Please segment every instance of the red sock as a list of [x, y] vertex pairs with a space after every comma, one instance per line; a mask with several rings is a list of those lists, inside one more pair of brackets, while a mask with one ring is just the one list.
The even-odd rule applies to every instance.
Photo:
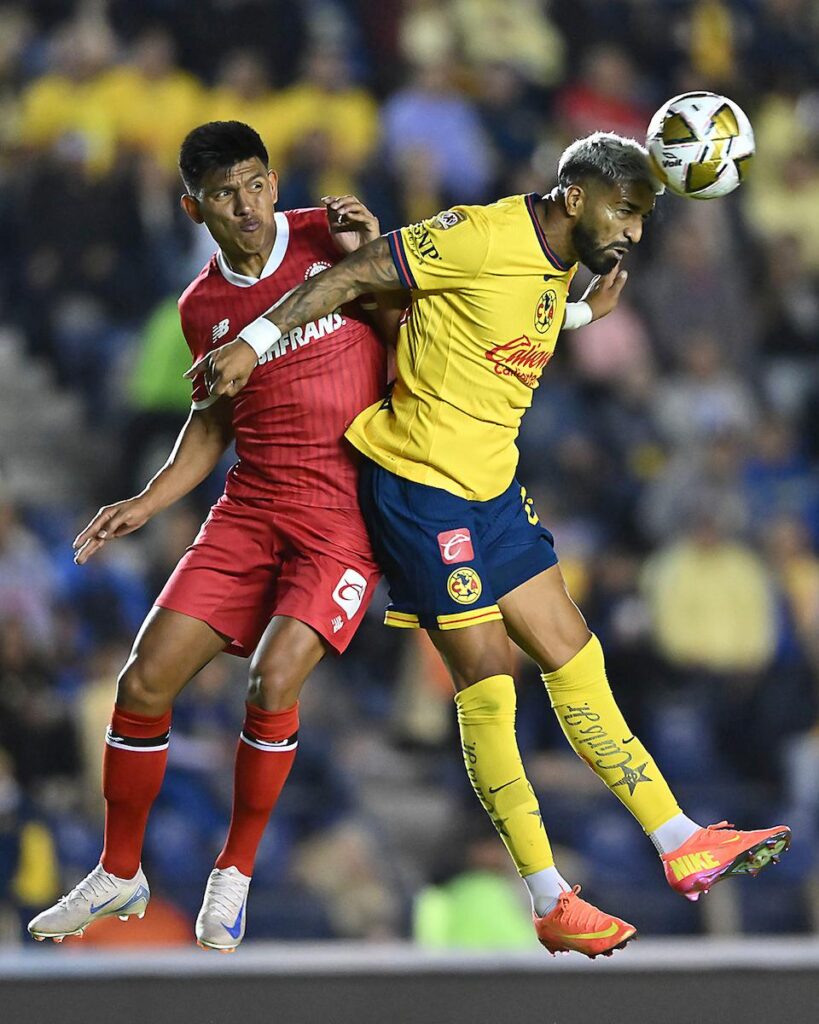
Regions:
[[166, 767], [171, 721], [171, 710], [157, 718], [124, 711], [115, 705], [108, 731], [103, 759], [103, 793], [106, 803], [104, 843], [101, 862], [106, 871], [123, 878], [132, 878], [139, 868], [145, 829], [150, 809], [160, 790]]
[[298, 727], [298, 702], [289, 709], [279, 712], [269, 712], [247, 703], [246, 718], [237, 749], [235, 765], [233, 811], [226, 843], [216, 862], [216, 868], [236, 867], [244, 875], [252, 875], [257, 850], [267, 823], [294, 762], [297, 745]]

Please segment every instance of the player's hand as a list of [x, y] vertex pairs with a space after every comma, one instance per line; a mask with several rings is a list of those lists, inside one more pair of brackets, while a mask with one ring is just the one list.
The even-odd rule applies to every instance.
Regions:
[[616, 266], [607, 275], [598, 275], [593, 278], [581, 299], [591, 306], [594, 322], [612, 311], [617, 305], [623, 288], [628, 278], [628, 272], [624, 270], [618, 270]]
[[333, 235], [338, 248], [343, 252], [350, 253], [380, 236], [380, 228], [378, 220], [359, 199], [351, 195], [325, 196], [320, 199], [326, 206], [330, 231]]
[[231, 398], [240, 391], [247, 382], [257, 362], [256, 353], [251, 346], [240, 337], [209, 352], [190, 367], [183, 376], [187, 379], [192, 379], [200, 374], [204, 374], [205, 383], [209, 394], [218, 396], [225, 395]]
[[83, 565], [110, 540], [117, 539], [133, 532], [141, 527], [151, 518], [155, 510], [146, 495], [140, 495], [101, 508], [87, 526], [73, 540], [74, 562], [79, 565]]

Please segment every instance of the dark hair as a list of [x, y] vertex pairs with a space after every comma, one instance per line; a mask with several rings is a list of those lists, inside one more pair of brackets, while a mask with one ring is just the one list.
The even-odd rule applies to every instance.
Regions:
[[181, 145], [179, 157], [179, 170], [188, 193], [195, 196], [201, 190], [202, 180], [207, 173], [216, 168], [227, 168], [257, 156], [267, 168], [268, 164], [268, 153], [258, 133], [248, 125], [238, 121], [213, 121], [201, 125], [190, 131]]
[[610, 182], [646, 182], [657, 195], [663, 191], [663, 187], [652, 168], [647, 150], [635, 140], [608, 132], [596, 132], [588, 137], [574, 141], [563, 153], [558, 163], [558, 184], [561, 190], [588, 177]]

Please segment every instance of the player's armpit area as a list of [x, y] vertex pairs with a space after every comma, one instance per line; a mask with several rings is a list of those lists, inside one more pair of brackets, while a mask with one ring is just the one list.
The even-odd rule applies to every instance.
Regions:
[[333, 267], [310, 279], [294, 290], [288, 297], [265, 316], [284, 333], [302, 324], [316, 320], [366, 292], [381, 292], [399, 290], [402, 285], [392, 257], [387, 238], [380, 237], [348, 256]]

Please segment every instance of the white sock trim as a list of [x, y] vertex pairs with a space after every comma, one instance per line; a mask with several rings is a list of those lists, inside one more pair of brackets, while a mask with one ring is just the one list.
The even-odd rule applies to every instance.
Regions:
[[570, 891], [571, 887], [560, 874], [555, 866], [552, 866], [522, 878], [529, 891], [532, 903], [533, 912], [539, 917], [551, 911], [556, 904], [558, 896], [563, 892]]
[[650, 839], [660, 854], [667, 854], [678, 848], [691, 836], [702, 827], [684, 814], [680, 812], [648, 835]]

